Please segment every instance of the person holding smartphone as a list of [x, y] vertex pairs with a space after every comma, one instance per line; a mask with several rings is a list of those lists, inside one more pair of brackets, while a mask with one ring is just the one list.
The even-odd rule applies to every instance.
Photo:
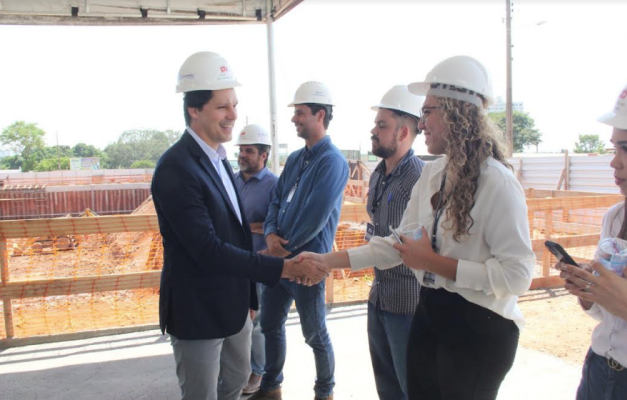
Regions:
[[[563, 272], [559, 275], [566, 279], [566, 290], [579, 297], [580, 306], [593, 318], [599, 321], [592, 334], [591, 346], [584, 362], [582, 377], [577, 393], [577, 400], [590, 400], [599, 399], [610, 400], [627, 399], [627, 282], [624, 271], [621, 276], [607, 270], [602, 264], [594, 262], [592, 265], [580, 263], [580, 268], [559, 261], [554, 267]], [[615, 182], [623, 196], [627, 196], [627, 85], [619, 95], [614, 110], [598, 119], [613, 128], [611, 141], [615, 147], [615, 155], [610, 164], [614, 171]], [[616, 238], [627, 239], [627, 200], [610, 208], [604, 216], [601, 231], [601, 238]], [[593, 270], [597, 270], [598, 276], [592, 275]]]
[[407, 359], [408, 399], [435, 400], [496, 399], [501, 383], [513, 364], [524, 319], [516, 301], [530, 287], [535, 258], [531, 245], [524, 192], [506, 160], [501, 139], [502, 135], [488, 119], [486, 109], [493, 97], [488, 73], [480, 62], [468, 56], [456, 56], [443, 61], [431, 70], [424, 81], [409, 85], [409, 90], [415, 94], [426, 96], [418, 129], [423, 130], [428, 151], [442, 157], [425, 165], [421, 176], [412, 191], [400, 225], [419, 224], [423, 226], [422, 237], [416, 240], [401, 235], [402, 245], [391, 236], [381, 238], [373, 237], [367, 246], [324, 255], [306, 254], [302, 256], [316, 259], [330, 268], [349, 266], [355, 270], [375, 265], [379, 268], [390, 268], [402, 262], [413, 270], [422, 287], [419, 302], [413, 318], [408, 342]]

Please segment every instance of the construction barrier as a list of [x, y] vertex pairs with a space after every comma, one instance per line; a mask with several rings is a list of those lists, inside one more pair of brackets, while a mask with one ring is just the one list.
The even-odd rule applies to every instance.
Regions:
[[[3, 310], [0, 323], [0, 346], [18, 345], [70, 337], [74, 338], [155, 326], [158, 321], [158, 291], [163, 250], [154, 208], [150, 201], [138, 208], [134, 215], [9, 221], [0, 221], [0, 298]], [[624, 200], [620, 195], [589, 195], [573, 197], [539, 197], [546, 193], [537, 191], [527, 193], [532, 244], [538, 260], [532, 288], [556, 286], [564, 284], [550, 267], [555, 261], [544, 247], [544, 241], [549, 239], [560, 243], [578, 260], [592, 259], [598, 241], [602, 216], [610, 206]], [[330, 304], [366, 300], [373, 277], [371, 269], [354, 274], [350, 270], [336, 271], [327, 281], [327, 300]], [[335, 251], [363, 245], [365, 228], [362, 222], [369, 220], [364, 205], [346, 204], [343, 208], [334, 246]]]

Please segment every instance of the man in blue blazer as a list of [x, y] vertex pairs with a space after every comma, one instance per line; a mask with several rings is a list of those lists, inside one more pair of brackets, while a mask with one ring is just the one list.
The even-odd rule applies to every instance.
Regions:
[[153, 198], [163, 239], [164, 259], [160, 292], [160, 326], [171, 338], [181, 393], [184, 400], [237, 400], [250, 375], [251, 320], [249, 310], [257, 310], [256, 281], [272, 286], [282, 278], [303, 278], [305, 282], [322, 280], [327, 274], [313, 263], [302, 263], [253, 253], [251, 232], [241, 207], [241, 200], [235, 188], [233, 175], [222, 144], [231, 140], [233, 127], [237, 117], [237, 98], [233, 87], [239, 86], [226, 60], [212, 52], [201, 52], [190, 56], [180, 69], [177, 92], [184, 92], [184, 111], [187, 128], [180, 140], [164, 153], [156, 167], [152, 184]]

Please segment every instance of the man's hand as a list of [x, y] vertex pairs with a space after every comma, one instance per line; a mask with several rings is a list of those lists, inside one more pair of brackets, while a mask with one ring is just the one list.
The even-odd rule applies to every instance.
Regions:
[[[297, 262], [301, 262], [305, 260], [311, 260], [320, 263], [319, 268], [323, 268], [326, 273], [327, 278], [331, 271], [331, 267], [326, 262], [323, 254], [320, 254], [312, 252], [303, 252], [296, 257]], [[296, 278], [295, 283], [311, 286], [310, 282], [308, 282], [306, 278]]]
[[305, 285], [310, 286], [317, 284], [328, 276], [328, 272], [323, 264], [311, 259], [304, 259], [300, 258], [285, 260], [281, 278], [287, 278], [293, 281], [295, 280]]
[[278, 257], [284, 258], [290, 255], [292, 253], [286, 250], [283, 246], [288, 245], [289, 241], [284, 239], [273, 233], [266, 236], [266, 243], [268, 247], [269, 254], [273, 256]]

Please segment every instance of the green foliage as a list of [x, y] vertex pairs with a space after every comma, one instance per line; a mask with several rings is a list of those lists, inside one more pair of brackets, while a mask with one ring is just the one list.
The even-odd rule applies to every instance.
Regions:
[[141, 130], [130, 130], [122, 133], [117, 141], [107, 146], [104, 150], [108, 158], [108, 167], [113, 168], [129, 168], [136, 162], [144, 160], [148, 160], [156, 163], [162, 154], [173, 144], [180, 138], [181, 133], [173, 131]]
[[62, 145], [46, 147], [44, 141], [45, 132], [35, 124], [18, 121], [4, 129], [0, 135], [0, 143], [19, 153], [18, 155], [6, 157], [0, 160], [0, 168], [7, 169], [20, 169], [25, 172], [33, 170], [40, 171], [46, 171], [62, 169], [69, 169], [69, 159], [73, 157], [79, 158], [92, 157], [99, 157], [101, 168], [153, 168], [160, 157], [166, 150], [180, 138], [181, 132], [172, 131], [142, 130], [131, 130], [123, 132], [115, 143], [110, 144], [102, 151], [94, 146], [83, 143], [79, 143], [72, 147]]
[[9, 156], [5, 157], [1, 160], [0, 161], [0, 169], [9, 169], [18, 170], [22, 167], [23, 161], [22, 157], [19, 153], [18, 155]]
[[154, 161], [150, 160], [138, 160], [140, 161], [136, 161], [131, 164], [131, 168], [136, 169], [144, 169], [155, 168], [156, 163]]
[[40, 161], [39, 162], [34, 169], [34, 170], [39, 172], [44, 171], [67, 170], [71, 169], [70, 168], [70, 164], [69, 157], [62, 157], [58, 158], [47, 158]]
[[23, 121], [17, 121], [4, 129], [0, 135], [0, 143], [21, 154], [22, 161], [20, 165], [23, 171], [29, 171], [33, 169], [39, 160], [33, 154], [44, 148], [44, 140], [45, 132], [33, 123], [27, 123]]
[[72, 149], [72, 155], [75, 157], [98, 157], [103, 158], [104, 155], [102, 151], [92, 145], [88, 145], [84, 143], [77, 143]]
[[[532, 145], [536, 147], [536, 152], [541, 139], [542, 133], [535, 128], [535, 121], [526, 113], [517, 111], [513, 111], [513, 131], [514, 139], [513, 148], [514, 152], [523, 152], [526, 147]], [[506, 133], [506, 112], [500, 112], [498, 113], [490, 113], [489, 117], [499, 128], [504, 133]]]
[[591, 135], [579, 135], [579, 141], [575, 143], [575, 153], [592, 153], [605, 154], [604, 143], [600, 140], [599, 135], [589, 134]]

